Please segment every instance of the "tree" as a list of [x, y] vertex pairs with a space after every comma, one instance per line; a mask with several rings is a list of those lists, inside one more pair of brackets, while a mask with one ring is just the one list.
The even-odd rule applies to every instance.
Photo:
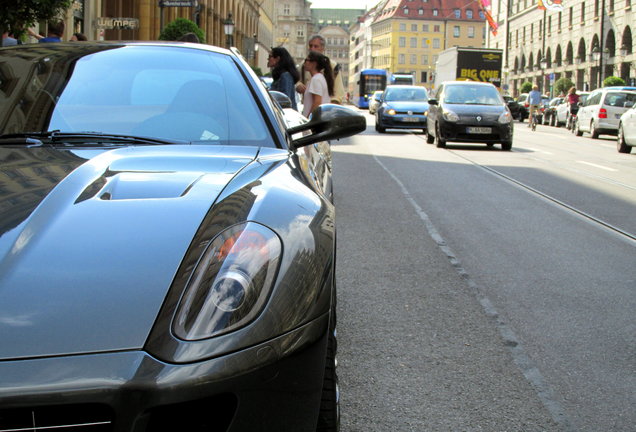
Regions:
[[568, 78], [566, 77], [562, 77], [555, 82], [554, 89], [555, 94], [559, 95], [560, 94], [567, 94], [570, 88], [574, 87], [574, 83]]
[[205, 34], [193, 21], [183, 18], [178, 18], [166, 25], [159, 35], [159, 40], [174, 41], [178, 40], [187, 33], [194, 33], [199, 39], [200, 43], [205, 43]]
[[[31, 27], [37, 22], [43, 20], [49, 20], [58, 17], [71, 6], [71, 0], [21, 0], [12, 2], [5, 2], [0, 9], [0, 34], [7, 32], [11, 32], [18, 38], [25, 33], [27, 28]], [[0, 47], [2, 44], [2, 40], [0, 40]]]
[[605, 78], [603, 82], [603, 87], [614, 86], [624, 86], [625, 82], [622, 78], [614, 76], [610, 76], [606, 78]]
[[520, 85], [520, 93], [529, 93], [532, 89], [532, 83], [531, 83], [527, 81]]

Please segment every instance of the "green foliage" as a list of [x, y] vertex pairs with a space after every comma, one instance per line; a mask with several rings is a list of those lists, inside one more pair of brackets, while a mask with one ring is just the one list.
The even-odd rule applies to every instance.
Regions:
[[573, 82], [568, 78], [566, 77], [562, 77], [555, 82], [554, 87], [554, 93], [557, 95], [564, 93], [562, 94], [567, 94], [570, 88], [574, 87], [575, 86]]
[[26, 33], [26, 29], [32, 26], [38, 21], [49, 20], [60, 17], [71, 5], [71, 0], [21, 0], [17, 1], [5, 1], [0, 9], [0, 33], [11, 32], [18, 38]]
[[624, 86], [625, 82], [622, 78], [614, 76], [610, 76], [606, 78], [605, 78], [603, 82], [603, 87], [614, 86]]
[[522, 84], [521, 84], [519, 92], [522, 93], [529, 93], [532, 89], [532, 83], [531, 83], [527, 81]]
[[202, 29], [199, 28], [193, 21], [183, 18], [177, 18], [166, 26], [161, 32], [158, 40], [175, 41], [187, 33], [194, 33], [199, 39], [200, 43], [205, 43], [205, 35]]
[[262, 71], [260, 67], [252, 66], [252, 70], [255, 72], [258, 77], [263, 76]]

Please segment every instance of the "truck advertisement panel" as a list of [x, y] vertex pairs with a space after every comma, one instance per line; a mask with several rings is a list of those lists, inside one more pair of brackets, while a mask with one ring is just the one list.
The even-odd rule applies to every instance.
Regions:
[[457, 56], [457, 61], [456, 80], [464, 80], [488, 82], [494, 84], [497, 88], [501, 88], [501, 78], [502, 54], [497, 52], [487, 52], [476, 50], [468, 50], [464, 51], [460, 51]]

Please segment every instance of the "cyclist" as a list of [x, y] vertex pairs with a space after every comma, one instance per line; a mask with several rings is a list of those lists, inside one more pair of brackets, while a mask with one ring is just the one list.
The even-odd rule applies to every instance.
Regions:
[[536, 114], [538, 114], [539, 106], [541, 102], [541, 93], [539, 92], [539, 88], [537, 84], [532, 86], [532, 91], [528, 94], [529, 114], [529, 120], [528, 127], [531, 128], [536, 125]]
[[573, 86], [568, 92], [567, 99], [569, 110], [566, 122], [567, 129], [571, 129], [574, 127], [573, 120], [576, 116], [579, 108], [578, 103], [580, 99], [579, 95], [576, 92], [576, 88]]

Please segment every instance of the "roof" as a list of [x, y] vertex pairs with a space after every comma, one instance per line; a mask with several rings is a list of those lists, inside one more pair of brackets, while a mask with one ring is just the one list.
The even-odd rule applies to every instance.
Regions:
[[[375, 20], [379, 21], [390, 18], [403, 18], [408, 19], [431, 20], [470, 21], [479, 22], [484, 22], [486, 19], [481, 17], [479, 4], [473, 0], [387, 0], [386, 2], [378, 12]], [[472, 18], [467, 18], [465, 11], [472, 10]], [[458, 19], [455, 14], [455, 10], [460, 10], [461, 14]], [[433, 15], [435, 10], [437, 10], [437, 15]]]

